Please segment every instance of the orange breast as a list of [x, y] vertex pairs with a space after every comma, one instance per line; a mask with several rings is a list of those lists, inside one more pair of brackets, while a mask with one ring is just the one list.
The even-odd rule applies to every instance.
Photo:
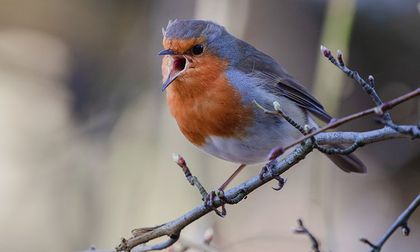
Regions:
[[182, 133], [194, 144], [199, 146], [205, 143], [205, 139], [209, 136], [232, 137], [244, 137], [246, 128], [253, 121], [253, 108], [242, 105], [240, 94], [229, 83], [224, 73], [227, 67], [227, 63], [210, 54], [206, 54], [196, 58], [190, 68], [170, 85], [167, 90], [167, 100], [171, 113], [175, 118]]

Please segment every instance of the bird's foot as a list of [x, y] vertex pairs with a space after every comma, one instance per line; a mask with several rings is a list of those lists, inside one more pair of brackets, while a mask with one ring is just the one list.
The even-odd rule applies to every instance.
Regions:
[[269, 177], [273, 176], [273, 168], [271, 164], [269, 163], [265, 165], [264, 166], [261, 170], [259, 174], [260, 181], [261, 180], [263, 180], [265, 176], [266, 178], [267, 176]]
[[[223, 218], [227, 213], [225, 206], [226, 202], [225, 200], [224, 191], [220, 189], [216, 190], [214, 190], [208, 193], [206, 197], [204, 199], [204, 204], [205, 206], [214, 210], [217, 215]], [[221, 203], [221, 210], [218, 210], [216, 205], [214, 201], [219, 200]]]
[[272, 189], [278, 191], [282, 189], [285, 184], [287, 180], [288, 179], [283, 178], [279, 175], [276, 175], [274, 171], [273, 170], [273, 166], [269, 163], [270, 164], [266, 164], [262, 169], [259, 175], [260, 180], [263, 180], [265, 176], [266, 177], [270, 177], [276, 180], [277, 180], [278, 184], [277, 187], [272, 187]]

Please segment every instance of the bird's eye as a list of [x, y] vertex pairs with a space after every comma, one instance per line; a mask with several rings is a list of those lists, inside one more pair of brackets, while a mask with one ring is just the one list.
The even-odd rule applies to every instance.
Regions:
[[195, 45], [194, 45], [191, 50], [191, 52], [195, 55], [201, 55], [199, 54], [203, 53], [204, 48], [203, 45], [199, 44]]

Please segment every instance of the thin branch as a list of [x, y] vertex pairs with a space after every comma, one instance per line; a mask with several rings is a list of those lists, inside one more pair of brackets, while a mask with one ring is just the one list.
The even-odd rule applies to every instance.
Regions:
[[[368, 78], [369, 83], [362, 78], [357, 71], [352, 70], [347, 67], [344, 62], [342, 53], [339, 49], [337, 52], [337, 56], [338, 60], [336, 60], [329, 49], [322, 45], [321, 46], [321, 51], [325, 57], [329, 59], [329, 61], [342, 71], [348, 76], [357, 82], [361, 87], [371, 98], [375, 105], [379, 107], [383, 105], [383, 103], [376, 91], [374, 87], [374, 78], [371, 74]], [[387, 112], [382, 115], [385, 121], [391, 121], [391, 115]]]
[[407, 135], [412, 137], [412, 139], [416, 138], [420, 138], [420, 124], [416, 126], [408, 127], [403, 127], [400, 125], [398, 125], [391, 121], [387, 121], [383, 120], [382, 123], [387, 126], [398, 132], [402, 134]]
[[416, 197], [407, 208], [395, 221], [390, 227], [380, 240], [375, 244], [374, 244], [365, 238], [362, 238], [359, 240], [367, 244], [372, 248], [371, 252], [377, 252], [381, 251], [382, 247], [391, 236], [397, 229], [401, 228], [404, 235], [408, 236], [410, 232], [410, 230], [408, 226], [408, 221], [413, 212], [415, 211], [420, 204], [420, 194], [416, 196]]
[[320, 252], [319, 246], [319, 242], [318, 241], [315, 237], [304, 225], [302, 220], [300, 219], [298, 219], [298, 227], [292, 231], [297, 234], [304, 234], [308, 236], [312, 244], [312, 250], [315, 252]]
[[146, 245], [140, 246], [136, 248], [135, 252], [143, 252], [150, 251], [161, 250], [169, 247], [179, 240], [179, 236], [180, 235], [171, 237], [164, 241], [163, 242], [152, 245]]
[[[179, 167], [181, 167], [184, 174], [186, 178], [192, 186], [195, 186], [198, 190], [202, 197], [202, 200], [206, 203], [209, 199], [211, 202], [216, 192], [212, 191], [211, 190], [210, 194], [207, 192], [200, 182], [196, 176], [193, 176], [184, 158], [178, 154], [173, 154], [173, 160], [177, 163]], [[220, 212], [215, 206], [213, 209], [217, 215], [223, 218], [226, 214], [226, 210], [224, 205], [221, 206], [222, 210]]]
[[353, 152], [360, 147], [362, 147], [364, 144], [360, 142], [356, 141], [354, 143], [349, 146], [345, 148], [333, 147], [326, 147], [322, 146], [317, 143], [315, 143], [315, 148], [319, 150], [321, 152], [330, 155], [340, 154], [341, 155], [347, 155]]
[[[333, 120], [325, 126], [318, 129], [296, 140], [292, 143], [282, 149], [285, 151], [295, 146], [303, 141], [316, 135], [320, 133], [337, 127], [343, 124], [356, 119], [372, 114], [380, 114], [391, 109], [396, 106], [408, 100], [420, 95], [420, 87], [406, 94], [389, 101], [378, 107], [374, 107], [339, 119]], [[409, 126], [412, 127], [418, 127], [416, 126]]]
[[[359, 142], [359, 144], [365, 145], [387, 140], [401, 138], [407, 138], [408, 136], [400, 133], [390, 128], [386, 127], [380, 129], [362, 132], [322, 132], [315, 136], [316, 143], [320, 145], [337, 144], [352, 144], [355, 142]], [[410, 125], [404, 125], [400, 127], [408, 128], [413, 127]]]
[[177, 154], [173, 154], [173, 159], [179, 167], [181, 167], [182, 170], [186, 178], [192, 186], [195, 186], [198, 190], [202, 197], [202, 201], [203, 200], [207, 197], [208, 193], [207, 192], [200, 182], [196, 176], [193, 176], [185, 160], [181, 155]]

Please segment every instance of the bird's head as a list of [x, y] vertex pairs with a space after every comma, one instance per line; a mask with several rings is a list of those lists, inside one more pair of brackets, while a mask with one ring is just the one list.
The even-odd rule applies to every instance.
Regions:
[[185, 78], [194, 76], [194, 74], [198, 74], [209, 71], [216, 64], [220, 65], [219, 59], [222, 60], [219, 56], [222, 38], [221, 37], [227, 33], [223, 27], [212, 22], [200, 20], [175, 20], [169, 22], [166, 29], [162, 29], [163, 35], [163, 45], [164, 49], [158, 54], [164, 56], [162, 67], [163, 80], [162, 91], [163, 91], [178, 78]]

